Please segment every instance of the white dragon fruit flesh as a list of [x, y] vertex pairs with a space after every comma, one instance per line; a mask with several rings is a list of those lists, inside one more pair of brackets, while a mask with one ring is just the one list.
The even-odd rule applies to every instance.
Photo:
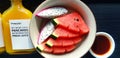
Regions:
[[52, 18], [63, 15], [69, 12], [68, 11], [66, 8], [62, 7], [50, 7], [52, 8], [48, 8], [43, 10], [36, 14], [36, 16], [44, 18]]
[[53, 23], [51, 21], [49, 22], [44, 26], [39, 35], [38, 42], [38, 44], [42, 43], [44, 41], [51, 35], [55, 28], [54, 27]]

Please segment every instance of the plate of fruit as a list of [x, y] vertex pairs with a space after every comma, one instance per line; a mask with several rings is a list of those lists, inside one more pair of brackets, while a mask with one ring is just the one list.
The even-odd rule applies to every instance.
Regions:
[[[76, 58], [81, 57], [89, 50], [92, 45], [94, 41], [94, 39], [96, 32], [96, 25], [94, 17], [91, 11], [90, 10], [84, 3], [77, 0], [65, 0], [64, 2], [60, 0], [54, 1], [54, 2], [51, 0], [47, 0], [38, 6], [38, 7], [35, 11], [33, 15], [32, 19], [30, 23], [30, 36], [34, 46], [36, 49], [43, 57], [48, 58], [65, 58], [63, 57], [71, 58], [75, 57]], [[69, 4], [72, 3], [73, 3], [73, 5]], [[75, 6], [77, 7], [74, 7]]]

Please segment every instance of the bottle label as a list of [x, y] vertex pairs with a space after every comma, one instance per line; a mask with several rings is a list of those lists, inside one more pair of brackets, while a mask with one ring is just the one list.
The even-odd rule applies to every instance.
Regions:
[[1, 17], [0, 20], [0, 47], [4, 47], [4, 43], [3, 39], [2, 28]]
[[29, 26], [30, 20], [28, 20], [24, 19], [26, 20], [21, 19], [23, 20], [19, 19], [14, 19], [16, 20], [11, 20], [9, 21], [10, 29], [11, 36], [12, 46], [13, 50], [17, 50], [20, 49], [18, 50], [23, 49], [32, 49], [33, 47], [31, 39], [30, 41], [29, 30]]

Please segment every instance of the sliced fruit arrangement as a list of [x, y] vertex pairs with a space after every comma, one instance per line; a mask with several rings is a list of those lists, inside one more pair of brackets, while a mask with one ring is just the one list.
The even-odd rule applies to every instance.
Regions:
[[[83, 19], [80, 15], [79, 13], [75, 12], [76, 11], [70, 12], [68, 14], [68, 10], [66, 8], [56, 7], [52, 7], [54, 8], [49, 8], [41, 11], [41, 12], [36, 15], [37, 16], [44, 17], [42, 18], [47, 18], [51, 19], [50, 22], [49, 22], [44, 26], [42, 30], [39, 31], [41, 31], [38, 39], [39, 41], [37, 42], [39, 42], [37, 47], [35, 48], [38, 50], [42, 52], [50, 53], [55, 54], [62, 54], [70, 52], [74, 50], [78, 44], [82, 41], [84, 36], [88, 34], [89, 30], [88, 26], [85, 23]], [[54, 13], [52, 14], [50, 16], [50, 13]]]

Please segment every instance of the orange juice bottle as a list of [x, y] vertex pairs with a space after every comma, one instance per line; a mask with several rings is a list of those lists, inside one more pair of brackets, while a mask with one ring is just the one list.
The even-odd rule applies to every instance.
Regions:
[[3, 27], [3, 33], [5, 42], [6, 52], [10, 54], [28, 54], [33, 52], [34, 50], [34, 48], [30, 39], [29, 34], [29, 23], [32, 16], [32, 12], [31, 12], [25, 8], [24, 7], [22, 4], [22, 0], [11, 0], [11, 7], [4, 12], [2, 16], [3, 20], [2, 19]]
[[0, 53], [4, 52], [5, 50], [4, 46], [5, 48], [4, 44], [2, 31], [2, 26], [1, 19], [2, 21], [1, 14], [0, 12]]

